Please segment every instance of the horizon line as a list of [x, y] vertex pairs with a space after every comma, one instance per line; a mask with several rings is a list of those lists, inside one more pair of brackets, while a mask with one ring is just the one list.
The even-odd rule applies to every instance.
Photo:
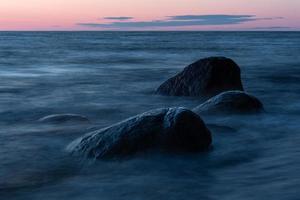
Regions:
[[300, 29], [284, 29], [286, 30], [280, 29], [277, 30], [273, 29], [244, 29], [238, 30], [239, 29], [235, 30], [0, 30], [0, 32], [300, 32]]

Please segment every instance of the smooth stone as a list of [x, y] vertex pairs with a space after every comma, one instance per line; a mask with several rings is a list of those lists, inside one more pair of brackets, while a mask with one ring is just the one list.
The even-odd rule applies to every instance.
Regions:
[[248, 114], [258, 113], [263, 111], [264, 110], [263, 105], [260, 101], [260, 100], [253, 96], [245, 92], [241, 91], [227, 91], [213, 97], [197, 107], [192, 110], [199, 115], [204, 114], [210, 114], [227, 113]]
[[156, 148], [173, 152], [196, 152], [204, 150], [208, 148], [212, 141], [211, 134], [202, 120], [198, 115], [187, 109], [183, 108], [164, 108], [149, 111], [108, 127], [87, 134], [71, 143], [67, 148], [70, 153], [86, 157], [90, 157], [99, 159], [104, 158], [109, 158], [122, 156], [126, 156], [152, 148]]
[[228, 58], [224, 57], [210, 57], [208, 58], [201, 59], [193, 63], [188, 66], [181, 72], [176, 75], [165, 82], [157, 89], [156, 93], [158, 94], [172, 96], [197, 96], [210, 97], [218, 94], [224, 91], [235, 90], [243, 90], [241, 79], [241, 75], [240, 68], [234, 61]]
[[90, 123], [89, 119], [86, 117], [81, 115], [75, 114], [52, 114], [54, 115], [49, 115], [39, 119], [38, 121], [43, 123], [56, 124], [71, 124], [78, 123], [83, 124]]

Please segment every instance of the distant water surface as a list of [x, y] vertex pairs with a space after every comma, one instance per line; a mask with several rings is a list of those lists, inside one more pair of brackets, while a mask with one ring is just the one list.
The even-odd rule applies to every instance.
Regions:
[[[297, 200], [300, 195], [300, 101], [300, 32], [295, 32], [0, 32], [0, 199], [44, 199], [86, 200], [103, 199], [226, 199], [230, 200], [251, 199], [268, 199]], [[241, 66], [244, 88], [262, 100], [268, 113], [260, 116], [241, 116], [203, 117], [207, 123], [231, 127], [234, 131], [212, 128], [214, 142], [213, 147], [209, 152], [192, 155], [160, 155], [149, 153], [123, 160], [88, 162], [80, 162], [65, 154], [64, 147], [74, 139], [89, 131], [91, 127], [83, 126], [46, 126], [35, 122], [40, 118], [49, 114], [66, 113], [75, 113], [87, 116], [92, 122], [92, 127], [104, 127], [136, 114], [155, 108], [174, 106], [193, 108], [203, 101], [198, 98], [166, 97], [154, 95], [155, 89], [165, 80], [178, 72], [185, 66], [199, 59], [208, 56], [226, 56], [235, 60]]]

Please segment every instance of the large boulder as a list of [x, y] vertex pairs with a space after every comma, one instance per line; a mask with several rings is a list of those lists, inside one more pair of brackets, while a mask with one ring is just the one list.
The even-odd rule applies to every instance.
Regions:
[[210, 145], [212, 141], [210, 132], [200, 117], [191, 111], [184, 108], [165, 108], [163, 109], [157, 109], [136, 116], [106, 128], [89, 133], [71, 143], [66, 149], [71, 153], [77, 155], [82, 155], [86, 157], [91, 157], [99, 159], [104, 158], [109, 158], [129, 155], [152, 148], [157, 148], [161, 150], [165, 150], [175, 152], [195, 152], [207, 149]]
[[53, 124], [85, 124], [90, 122], [88, 118], [84, 116], [77, 114], [52, 114], [54, 115], [49, 115], [39, 119], [38, 121], [42, 123]]
[[240, 73], [240, 69], [238, 65], [232, 60], [228, 58], [222, 57], [210, 57], [208, 58], [201, 59], [196, 62], [188, 66], [181, 72], [176, 75], [165, 82], [158, 88], [156, 92], [157, 94], [175, 96], [197, 96], [210, 97], [220, 93], [224, 91], [235, 90], [243, 90]]
[[194, 112], [198, 114], [203, 114], [207, 113], [208, 114], [229, 113], [244, 114], [257, 113], [263, 111], [263, 104], [255, 97], [242, 91], [228, 91], [220, 94], [214, 97], [213, 97], [197, 107], [193, 109]]

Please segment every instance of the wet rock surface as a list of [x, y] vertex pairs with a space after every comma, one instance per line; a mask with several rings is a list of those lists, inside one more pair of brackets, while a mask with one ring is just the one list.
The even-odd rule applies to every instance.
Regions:
[[195, 152], [207, 149], [210, 145], [212, 141], [211, 134], [202, 120], [199, 116], [191, 111], [184, 108], [163, 108], [149, 111], [103, 129], [98, 130], [87, 134], [71, 143], [66, 149], [73, 154], [82, 155], [99, 159], [104, 158], [110, 158], [118, 156], [125, 156], [149, 149], [150, 148], [156, 148], [173, 152]]
[[260, 113], [264, 110], [263, 105], [260, 101], [260, 100], [255, 97], [254, 96], [242, 91], [227, 91], [213, 97], [197, 107], [193, 109], [194, 112], [198, 114], [208, 114], [227, 113], [248, 114]]
[[207, 58], [201, 59], [193, 63], [188, 66], [181, 72], [176, 75], [165, 82], [158, 88], [156, 92], [157, 94], [173, 96], [197, 96], [210, 97], [218, 94], [224, 91], [235, 90], [243, 90], [240, 73], [240, 67], [232, 60], [228, 58], [224, 57], [211, 57]]

